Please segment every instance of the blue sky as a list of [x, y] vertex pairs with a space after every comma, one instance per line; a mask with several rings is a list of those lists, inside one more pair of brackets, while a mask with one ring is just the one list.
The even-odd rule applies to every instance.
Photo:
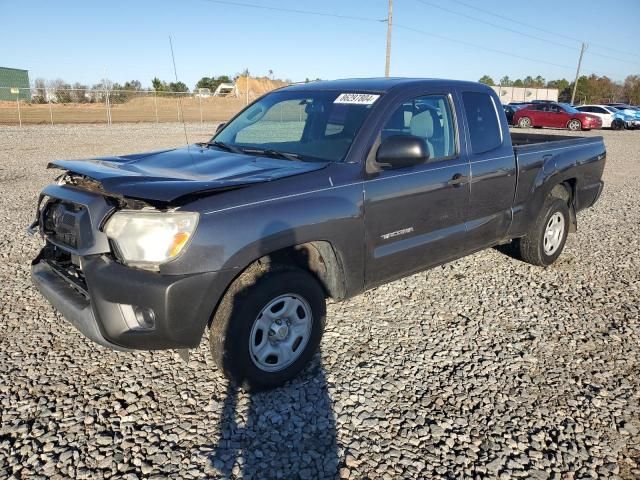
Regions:
[[[248, 67], [252, 75], [265, 75], [271, 69], [277, 77], [300, 81], [307, 77], [328, 79], [361, 76], [383, 76], [387, 25], [380, 22], [309, 15], [219, 4], [206, 0], [189, 0], [167, 3], [146, 0], [97, 2], [31, 0], [27, 9], [20, 2], [4, 0], [2, 4], [3, 27], [0, 31], [0, 65], [28, 69], [32, 81], [37, 77], [95, 84], [105, 76], [120, 83], [137, 78], [146, 87], [154, 75], [171, 82], [174, 78], [167, 35], [172, 34], [179, 78], [191, 88], [201, 76], [226, 74], [233, 75]], [[452, 0], [395, 0], [391, 73], [395, 76], [421, 76], [476, 80], [485, 73], [498, 79], [504, 75], [514, 78], [540, 74], [547, 79], [573, 78], [580, 46], [578, 41], [533, 29], [489, 15]], [[640, 0], [617, 0], [613, 4], [599, 0], [584, 0], [578, 3], [539, 0], [534, 3], [502, 0], [462, 0], [467, 4], [577, 39], [583, 39], [590, 44], [583, 63], [583, 71], [607, 75], [617, 80], [640, 72], [640, 52], [637, 28], [640, 17]], [[387, 0], [307, 0], [236, 0], [269, 7], [310, 10], [348, 16], [384, 19], [387, 13]], [[525, 33], [528, 37], [467, 18], [472, 17]], [[501, 54], [489, 49], [499, 50], [528, 58], [523, 59]], [[441, 9], [437, 6], [465, 15], [461, 16]]]

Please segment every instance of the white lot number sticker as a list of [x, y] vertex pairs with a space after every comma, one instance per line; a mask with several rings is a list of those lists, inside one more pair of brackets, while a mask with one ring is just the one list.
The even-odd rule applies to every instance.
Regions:
[[335, 99], [334, 103], [339, 104], [348, 104], [369, 105], [373, 104], [379, 97], [380, 95], [375, 94], [355, 93], [342, 93]]

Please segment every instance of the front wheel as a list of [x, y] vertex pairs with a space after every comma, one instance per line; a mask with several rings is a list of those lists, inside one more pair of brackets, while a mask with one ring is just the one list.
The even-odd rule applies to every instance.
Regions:
[[277, 387], [298, 374], [311, 359], [318, 348], [324, 328], [326, 308], [324, 291], [316, 279], [309, 273], [301, 269], [276, 266], [270, 269], [253, 268], [241, 275], [229, 288], [215, 314], [210, 330], [210, 348], [214, 361], [229, 379], [246, 390], [255, 391]]
[[514, 246], [518, 257], [531, 264], [545, 267], [551, 265], [560, 255], [564, 247], [569, 229], [570, 215], [567, 203], [563, 200], [556, 197], [549, 197], [545, 203], [538, 217], [525, 237], [515, 240]]
[[611, 129], [614, 130], [622, 130], [625, 126], [623, 121], [619, 119], [614, 119], [611, 124]]
[[569, 130], [574, 131], [578, 131], [582, 129], [582, 123], [579, 121], [581, 120], [573, 119], [568, 122], [567, 127]]
[[518, 122], [518, 126], [521, 128], [527, 128], [531, 127], [532, 123], [530, 118], [525, 116], [526, 117], [521, 117]]

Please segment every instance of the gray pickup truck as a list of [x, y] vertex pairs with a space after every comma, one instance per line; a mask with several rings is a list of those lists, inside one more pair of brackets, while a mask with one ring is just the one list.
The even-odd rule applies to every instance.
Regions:
[[99, 344], [118, 350], [195, 349], [207, 327], [212, 355], [224, 374], [247, 390], [275, 387], [296, 375], [317, 351], [324, 328], [327, 297], [340, 301], [387, 282], [493, 246], [510, 243], [522, 260], [542, 267], [552, 264], [562, 252], [568, 233], [576, 229], [576, 213], [593, 205], [601, 194], [606, 151], [602, 138], [510, 133], [500, 101], [492, 89], [477, 83], [428, 79], [355, 79], [288, 86], [261, 97], [220, 128], [209, 142], [165, 151], [78, 161], [53, 161], [49, 167], [63, 170], [57, 180], [42, 191], [31, 231], [42, 235], [45, 245], [32, 263], [32, 278], [39, 291], [82, 333]]

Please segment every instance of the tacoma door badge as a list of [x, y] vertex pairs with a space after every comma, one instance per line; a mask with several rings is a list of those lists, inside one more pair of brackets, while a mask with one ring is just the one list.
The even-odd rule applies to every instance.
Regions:
[[409, 227], [403, 229], [381, 235], [381, 238], [385, 240], [410, 233], [414, 231], [414, 227]]

